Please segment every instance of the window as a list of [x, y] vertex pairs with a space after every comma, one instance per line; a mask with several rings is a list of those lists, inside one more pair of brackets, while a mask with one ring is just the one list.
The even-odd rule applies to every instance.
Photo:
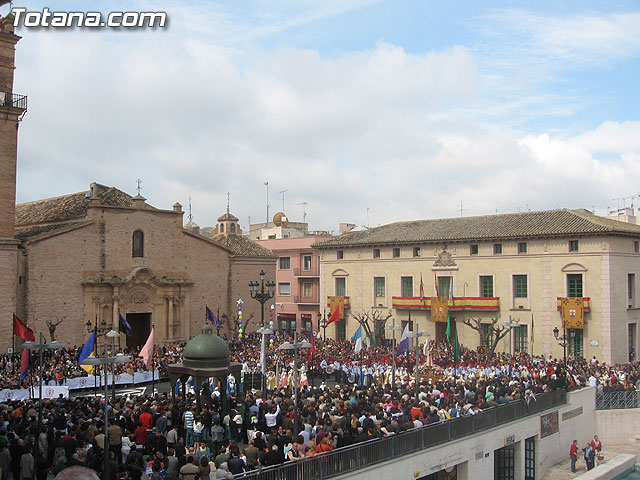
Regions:
[[501, 243], [497, 243], [493, 245], [494, 256], [495, 255], [501, 255], [502, 253], [502, 245]]
[[399, 258], [400, 256], [400, 248], [393, 248], [393, 257], [395, 258]]
[[304, 256], [303, 257], [303, 269], [308, 271], [312, 269], [312, 256], [310, 255], [306, 255]]
[[528, 298], [527, 283], [527, 275], [513, 275], [513, 286], [514, 298]]
[[380, 258], [380, 249], [378, 248], [374, 249], [373, 250], [373, 258]]
[[521, 325], [518, 327], [513, 328], [514, 342], [514, 351], [526, 353], [528, 349], [528, 325]]
[[279, 283], [278, 286], [278, 294], [280, 295], [287, 296], [291, 295], [291, 284], [287, 282], [285, 283]]
[[488, 298], [494, 296], [493, 285], [493, 276], [480, 276], [480, 297]]
[[640, 241], [634, 241], [634, 253], [640, 253]]
[[478, 253], [478, 246], [477, 244], [473, 244], [471, 245], [470, 246], [470, 255], [477, 255]]
[[337, 259], [339, 260], [344, 258], [344, 254], [343, 250], [338, 250], [337, 253]]
[[383, 277], [374, 277], [374, 285], [375, 297], [377, 298], [381, 297], [385, 297], [385, 278]]
[[230, 226], [231, 226], [231, 233], [235, 233], [236, 231], [235, 224], [232, 223]]
[[220, 225], [220, 229], [221, 233], [224, 233], [225, 229], [225, 226], [222, 222]]
[[526, 254], [527, 252], [527, 243], [525, 242], [522, 242], [518, 243], [518, 253], [521, 254]]
[[268, 234], [268, 239], [276, 239], [276, 235], [274, 234], [270, 234], [269, 236]]
[[339, 277], [335, 278], [335, 296], [346, 296], [346, 278], [342, 277]]
[[570, 240], [569, 243], [569, 252], [578, 252], [579, 248], [579, 245], [578, 240]]
[[628, 274], [628, 307], [631, 308], [634, 306], [634, 300], [635, 294], [634, 296], [635, 288], [635, 274]]
[[132, 247], [132, 257], [144, 257], [144, 235], [141, 230], [137, 230], [133, 232]]
[[306, 283], [303, 283], [303, 297], [312, 297], [312, 293], [313, 291], [312, 287], [312, 283], [308, 282], [304, 282]]
[[481, 324], [482, 333], [485, 339], [485, 343], [484, 345], [487, 349], [491, 349], [493, 342], [494, 331], [491, 325], [489, 324]]
[[414, 247], [413, 250], [413, 257], [420, 257], [421, 255], [421, 248], [419, 247]]
[[413, 277], [401, 277], [401, 296], [404, 297], [413, 297]]
[[568, 329], [569, 340], [568, 351], [569, 355], [577, 359], [583, 358], [584, 354], [583, 345], [583, 330], [579, 329]]
[[447, 276], [445, 277], [438, 277], [438, 293], [440, 297], [448, 297], [450, 296], [451, 286], [451, 277]]
[[280, 257], [279, 260], [279, 269], [283, 270], [287, 270], [291, 268], [290, 263], [290, 257]]
[[582, 274], [567, 274], [567, 297], [583, 297], [583, 289]]

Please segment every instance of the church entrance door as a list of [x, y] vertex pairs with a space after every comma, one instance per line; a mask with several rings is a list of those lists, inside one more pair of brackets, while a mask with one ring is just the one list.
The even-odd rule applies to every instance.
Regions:
[[127, 321], [131, 326], [132, 332], [127, 338], [127, 346], [130, 348], [134, 348], [143, 346], [147, 340], [151, 330], [151, 313], [128, 313], [126, 316]]

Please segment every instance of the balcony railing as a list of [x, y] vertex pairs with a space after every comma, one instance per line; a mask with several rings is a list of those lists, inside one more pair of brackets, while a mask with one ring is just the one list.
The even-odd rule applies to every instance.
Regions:
[[302, 268], [294, 268], [294, 276], [314, 277], [318, 277], [319, 275], [319, 268], [317, 267], [313, 267], [308, 269]]
[[440, 422], [381, 439], [372, 440], [336, 450], [316, 456], [297, 461], [288, 462], [280, 466], [269, 467], [236, 475], [235, 479], [270, 480], [288, 480], [305, 479], [324, 480], [402, 456], [407, 455], [483, 431], [487, 430], [499, 425], [537, 414], [543, 411], [566, 403], [566, 393], [563, 389], [536, 396], [536, 401], [527, 405], [523, 400], [515, 401], [505, 405], [488, 409], [476, 415]]
[[27, 111], [27, 97], [28, 96], [5, 92], [0, 92], [0, 105], [5, 106], [17, 108], [21, 109]]
[[298, 295], [294, 295], [294, 303], [311, 304], [319, 304], [319, 296], [317, 293], [310, 296]]
[[596, 393], [596, 410], [621, 409], [636, 408], [640, 407], [640, 392], [631, 390], [632, 391], [623, 391], [601, 392]]

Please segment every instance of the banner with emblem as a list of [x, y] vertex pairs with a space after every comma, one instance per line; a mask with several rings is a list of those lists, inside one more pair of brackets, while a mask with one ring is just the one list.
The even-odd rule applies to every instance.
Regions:
[[345, 318], [344, 312], [345, 304], [345, 297], [341, 296], [330, 296], [329, 299], [329, 305], [330, 309], [329, 310], [331, 313], [335, 311], [337, 305], [339, 309], [339, 315], [341, 319]]
[[561, 299], [562, 313], [563, 328], [584, 329], [584, 305], [582, 297], [564, 297]]
[[449, 297], [432, 297], [431, 302], [431, 317], [434, 322], [447, 323], [448, 319], [449, 301]]

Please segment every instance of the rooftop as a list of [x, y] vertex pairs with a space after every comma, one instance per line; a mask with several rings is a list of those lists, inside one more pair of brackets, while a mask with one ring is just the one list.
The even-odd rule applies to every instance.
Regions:
[[317, 248], [331, 248], [345, 246], [358, 246], [392, 244], [410, 244], [434, 242], [507, 239], [542, 237], [599, 235], [624, 235], [640, 237], [640, 226], [598, 216], [586, 210], [559, 209], [555, 210], [480, 216], [397, 222], [361, 231], [344, 234], [333, 239], [313, 244]]
[[243, 236], [238, 234], [231, 233], [229, 234], [220, 234], [214, 235], [211, 239], [217, 243], [222, 245], [228, 249], [232, 256], [259, 257], [270, 258], [277, 258], [277, 255], [270, 250]]

